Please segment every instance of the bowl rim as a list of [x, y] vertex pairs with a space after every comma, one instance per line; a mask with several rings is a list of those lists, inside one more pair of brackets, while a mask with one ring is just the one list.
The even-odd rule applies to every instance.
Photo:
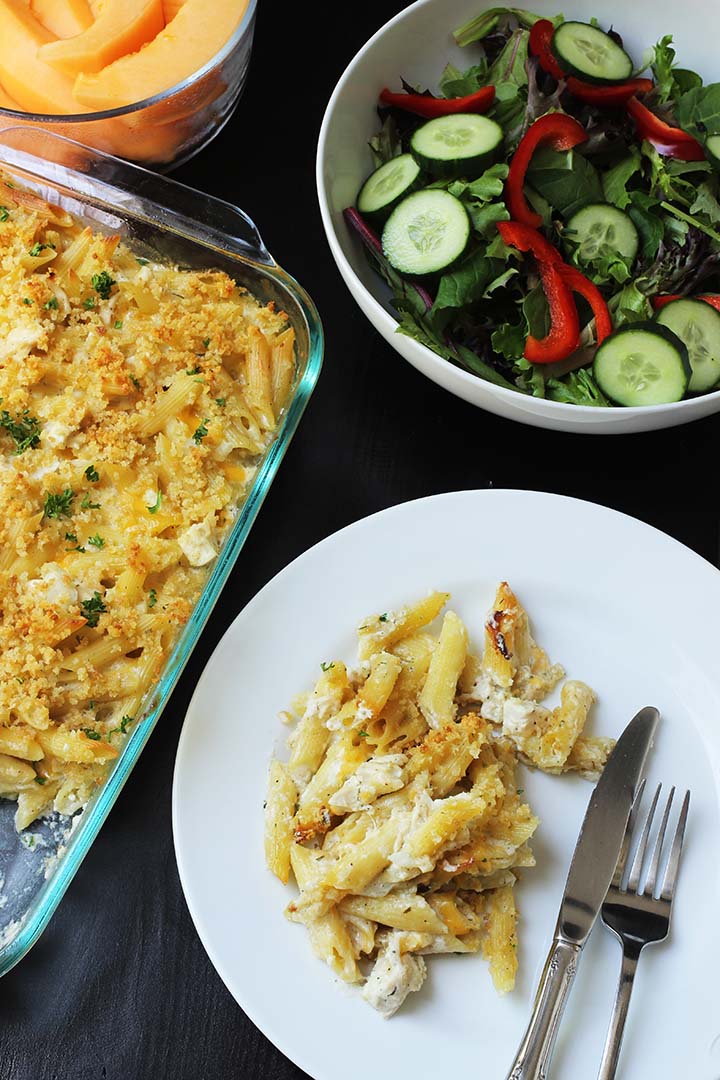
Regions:
[[[331, 252], [347, 283], [352, 282], [352, 289], [362, 293], [365, 302], [388, 334], [395, 332], [398, 322], [362, 281], [340, 245], [325, 183], [324, 172], [328, 135], [338, 103], [357, 66], [388, 31], [406, 20], [411, 20], [415, 12], [438, 2], [438, 0], [415, 0], [380, 27], [353, 56], [337, 82], [326, 107], [319, 134], [316, 158], [316, 183], [321, 215]], [[419, 351], [440, 372], [451, 366], [454, 376], [469, 390], [480, 384], [492, 397], [497, 396], [500, 400], [517, 403], [519, 396], [527, 402], [532, 402], [538, 412], [561, 418], [587, 416], [608, 416], [608, 407], [571, 404], [529, 395], [497, 385], [454, 365], [419, 341], [412, 341]], [[625, 417], [639, 417], [679, 411], [683, 408], [705, 401], [720, 401], [720, 388], [713, 391], [676, 402], [636, 406], [612, 406], [612, 415], [618, 415], [617, 410]]]
[[0, 107], [0, 126], [4, 116], [23, 121], [27, 124], [38, 123], [65, 124], [81, 124], [127, 116], [166, 101], [197, 83], [228, 57], [243, 38], [247, 30], [252, 26], [258, 0], [249, 0], [237, 28], [220, 49], [199, 69], [175, 85], [139, 101], [112, 109], [91, 112], [52, 114], [31, 112]]

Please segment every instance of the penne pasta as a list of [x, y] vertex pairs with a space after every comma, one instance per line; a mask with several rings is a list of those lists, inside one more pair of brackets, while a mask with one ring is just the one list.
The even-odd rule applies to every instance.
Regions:
[[[75, 814], [96, 791], [143, 712], [181, 631], [188, 620], [275, 431], [275, 417], [286, 407], [294, 375], [294, 333], [284, 312], [256, 300], [221, 271], [180, 269], [159, 258], [139, 257], [116, 235], [107, 235], [3, 176], [2, 223], [3, 261], [0, 288], [0, 611], [0, 758], [6, 760], [0, 794], [18, 800], [16, 827], [25, 829], [39, 814]], [[294, 770], [309, 780], [321, 765], [331, 738], [319, 717], [309, 717], [295, 751]], [[337, 683], [337, 709], [355, 696], [341, 664], [328, 681]], [[309, 820], [324, 828], [324, 800], [334, 787], [327, 776], [325, 789], [308, 808]], [[348, 748], [346, 768], [351, 773], [367, 752]], [[277, 848], [277, 867], [289, 874], [288, 844]]]
[[455, 612], [446, 613], [438, 637], [428, 630], [449, 596], [437, 591], [415, 604], [367, 618], [358, 630], [358, 668], [349, 670], [338, 659], [326, 664], [312, 692], [300, 695], [284, 718], [297, 724], [289, 736], [290, 764], [272, 761], [265, 834], [267, 866], [286, 884], [292, 876], [300, 894], [286, 906], [287, 918], [306, 927], [315, 953], [342, 979], [363, 982], [362, 997], [385, 1016], [393, 1015], [408, 995], [422, 986], [427, 968], [422, 957], [446, 953], [484, 956], [499, 994], [513, 989], [517, 968], [515, 887], [536, 859], [529, 844], [540, 822], [524, 799], [517, 773], [524, 762], [552, 773], [574, 770], [595, 777], [603, 768], [613, 741], [581, 734], [594, 694], [584, 683], [566, 681], [556, 709], [539, 704], [563, 673], [532, 638], [528, 617], [506, 581], [498, 587], [491, 616], [485, 622], [485, 649], [482, 657], [470, 652], [466, 626]]

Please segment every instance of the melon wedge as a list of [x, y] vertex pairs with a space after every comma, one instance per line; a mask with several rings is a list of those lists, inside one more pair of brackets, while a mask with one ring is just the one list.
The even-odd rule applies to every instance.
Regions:
[[156, 37], [137, 53], [119, 59], [97, 73], [81, 73], [76, 79], [74, 90], [77, 101], [84, 106], [97, 109], [111, 109], [136, 102], [166, 90], [194, 74], [216, 55], [238, 27], [247, 5], [247, 0], [186, 0], [176, 16]]
[[67, 75], [75, 76], [80, 72], [97, 73], [119, 58], [137, 51], [147, 42], [154, 38], [164, 27], [162, 0], [106, 0], [96, 20], [82, 33], [72, 38], [50, 42], [39, 49], [38, 55], [41, 60]]
[[185, 0], [162, 0], [163, 13], [165, 22], [167, 25], [176, 15], [185, 2]]
[[39, 21], [54, 35], [59, 38], [73, 37], [85, 31], [93, 22], [93, 15], [87, 0], [30, 0], [30, 9]]
[[73, 97], [71, 80], [38, 58], [38, 49], [53, 39], [51, 33], [35, 18], [25, 0], [0, 0], [0, 82], [8, 93], [23, 109], [34, 112], [60, 114], [71, 114], [86, 111]]
[[[0, 107], [17, 111], [22, 111], [20, 105], [8, 94], [6, 92], [2, 86], [0, 86]], [[7, 118], [4, 116], [0, 122], [0, 126], [4, 126], [7, 122]]]

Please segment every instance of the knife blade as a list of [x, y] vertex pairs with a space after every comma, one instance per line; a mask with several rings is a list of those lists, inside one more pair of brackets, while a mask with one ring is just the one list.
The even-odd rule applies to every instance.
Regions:
[[572, 859], [560, 907], [553, 940], [541, 978], [530, 1023], [506, 1080], [545, 1080], [562, 1016], [573, 981], [581, 952], [593, 926], [612, 879], [632, 807], [635, 790], [643, 772], [659, 719], [658, 709], [648, 706], [638, 712], [622, 733], [591, 796]]

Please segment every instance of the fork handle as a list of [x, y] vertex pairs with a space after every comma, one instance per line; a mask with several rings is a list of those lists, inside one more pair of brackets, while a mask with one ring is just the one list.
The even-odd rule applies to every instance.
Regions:
[[640, 952], [639, 948], [631, 942], [624, 941], [622, 963], [614, 1009], [607, 1035], [603, 1056], [597, 1080], [614, 1080], [619, 1060], [623, 1035]]
[[538, 989], [532, 1017], [514, 1062], [507, 1076], [507, 1080], [545, 1080], [567, 998], [575, 976], [580, 950], [578, 946], [562, 939], [555, 939], [548, 955]]

